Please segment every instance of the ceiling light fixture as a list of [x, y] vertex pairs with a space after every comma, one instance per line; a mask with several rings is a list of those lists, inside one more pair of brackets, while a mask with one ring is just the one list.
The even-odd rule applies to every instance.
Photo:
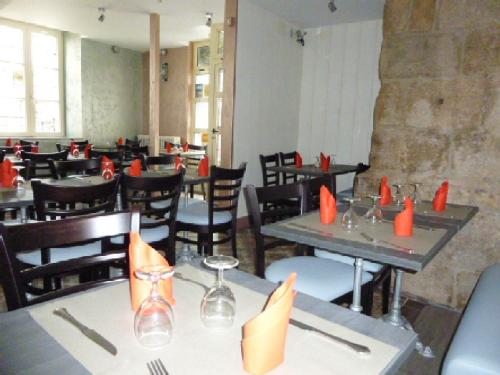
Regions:
[[104, 22], [105, 18], [105, 10], [107, 10], [103, 7], [99, 7], [98, 10], [99, 14], [98, 21], [100, 22]]
[[213, 13], [211, 12], [206, 12], [205, 14], [206, 20], [205, 24], [207, 27], [211, 27], [212, 23]]
[[337, 9], [337, 8], [334, 2], [334, 0], [329, 0], [328, 4], [328, 8], [333, 14]]

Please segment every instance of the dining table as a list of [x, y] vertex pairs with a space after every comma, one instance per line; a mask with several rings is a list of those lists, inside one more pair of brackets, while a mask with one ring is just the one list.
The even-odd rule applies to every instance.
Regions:
[[[134, 335], [134, 312], [131, 307], [128, 281], [98, 288], [9, 312], [0, 314], [0, 374], [87, 374], [91, 373], [112, 374], [148, 374], [146, 363], [160, 358], [170, 375], [191, 374], [244, 374], [241, 345], [243, 324], [258, 314], [277, 285], [236, 269], [224, 271], [224, 282], [232, 291], [236, 301], [236, 313], [232, 327], [224, 329], [212, 329], [204, 327], [200, 318], [200, 303], [206, 291], [215, 282], [215, 272], [203, 267], [199, 261], [176, 266], [174, 271], [183, 277], [173, 277], [173, 289], [176, 302], [173, 308], [175, 319], [172, 341], [160, 350], [153, 350], [140, 346]], [[324, 332], [319, 333], [290, 324], [287, 331], [284, 361], [268, 374], [358, 374], [394, 374], [412, 353], [417, 337], [414, 332], [403, 330], [375, 319], [301, 293], [297, 293], [290, 316], [300, 323]], [[117, 348], [117, 354], [113, 356], [80, 333], [77, 329], [53, 314], [54, 309], [65, 307], [74, 317], [103, 336]], [[360, 354], [345, 345], [326, 337], [324, 333], [369, 347], [370, 353]]]
[[168, 153], [165, 151], [160, 152], [160, 155], [178, 155], [182, 157], [197, 157], [199, 158], [206, 155], [206, 154], [205, 150], [192, 150], [184, 151], [181, 149], [173, 149], [172, 152]]
[[[413, 329], [401, 312], [401, 291], [404, 272], [416, 273], [424, 269], [447, 243], [470, 221], [479, 210], [476, 206], [449, 204], [444, 212], [437, 212], [432, 209], [432, 201], [420, 201], [415, 208], [413, 235], [409, 237], [395, 236], [393, 218], [403, 209], [402, 205], [393, 204], [381, 207], [384, 219], [380, 222], [372, 223], [361, 218], [372, 205], [370, 198], [363, 198], [352, 207], [360, 218], [358, 227], [352, 230], [346, 230], [342, 225], [342, 215], [347, 209], [347, 205], [339, 204], [336, 220], [333, 224], [321, 224], [319, 210], [314, 212], [266, 225], [261, 228], [261, 233], [267, 236], [284, 239], [331, 252], [354, 257], [353, 299], [349, 309], [358, 313], [362, 311], [361, 300], [362, 273], [364, 260], [390, 265], [395, 271], [394, 293], [389, 313], [383, 316], [383, 320], [397, 327]], [[426, 348], [427, 354], [431, 356], [430, 348]], [[423, 347], [419, 342], [419, 348]]]

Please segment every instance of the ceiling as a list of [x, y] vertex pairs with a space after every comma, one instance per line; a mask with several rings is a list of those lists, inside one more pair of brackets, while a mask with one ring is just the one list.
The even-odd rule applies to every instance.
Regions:
[[[56, 29], [80, 34], [94, 40], [140, 51], [145, 51], [149, 49], [149, 13], [160, 13], [161, 38], [160, 43], [162, 48], [169, 48], [187, 45], [189, 41], [202, 40], [208, 38], [209, 28], [205, 26], [206, 19], [205, 13], [210, 12], [214, 13], [213, 22], [222, 22], [224, 17], [224, 0], [74, 0], [0, 0], [0, 17], [7, 18]], [[98, 21], [98, 7], [106, 7], [104, 23]]]
[[[149, 13], [160, 13], [160, 44], [162, 48], [185, 46], [190, 41], [202, 40], [208, 38], [209, 28], [205, 26], [205, 12], [212, 12], [214, 23], [224, 22], [224, 0], [0, 0], [0, 17], [7, 18], [74, 33], [109, 44], [141, 51], [149, 50]], [[247, 0], [283, 18], [301, 28], [309, 28], [342, 23], [382, 18], [384, 0], [334, 0], [338, 10], [332, 14], [327, 7], [328, 0]], [[106, 7], [104, 23], [98, 21], [98, 7]]]
[[312, 28], [329, 25], [344, 23], [377, 19], [381, 19], [383, 15], [383, 9], [385, 0], [334, 0], [337, 10], [333, 13], [330, 12], [327, 5], [330, 0], [248, 0], [251, 2], [283, 18], [301, 28]]

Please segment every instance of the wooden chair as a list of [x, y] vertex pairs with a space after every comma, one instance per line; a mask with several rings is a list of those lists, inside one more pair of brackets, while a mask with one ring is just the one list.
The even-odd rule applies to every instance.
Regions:
[[[226, 169], [212, 166], [210, 170], [210, 179], [208, 193], [208, 202], [202, 201], [196, 201], [180, 209], [177, 218], [176, 232], [180, 232], [185, 231], [197, 233], [197, 240], [194, 241], [188, 238], [176, 236], [176, 240], [197, 245], [199, 253], [204, 251], [208, 255], [213, 255], [213, 246], [225, 243], [230, 241], [232, 249], [233, 256], [237, 257], [236, 234], [236, 228], [238, 201], [242, 182], [246, 168], [246, 163], [242, 163], [237, 169]], [[215, 240], [213, 237], [214, 233], [220, 233], [222, 238]]]
[[[17, 210], [13, 208], [0, 208], [0, 221], [4, 221], [5, 219], [5, 215], [8, 211], [14, 220], [17, 216]], [[6, 151], [0, 149], [0, 162], [1, 164], [4, 160], [6, 153]]]
[[144, 154], [142, 154], [138, 157], [141, 159], [142, 163], [142, 169], [146, 171], [148, 166], [159, 165], [171, 165], [175, 164], [176, 155], [172, 155], [149, 156]]
[[39, 141], [34, 141], [24, 140], [20, 139], [19, 141], [22, 146], [29, 146], [31, 147], [33, 145], [37, 145], [37, 146], [39, 145]]
[[132, 147], [138, 147], [140, 146], [140, 142], [135, 140], [131, 140], [127, 138], [125, 140], [125, 145]]
[[356, 192], [357, 181], [357, 177], [361, 174], [365, 172], [370, 169], [370, 166], [362, 163], [358, 163], [356, 172], [353, 179], [353, 183], [352, 188], [347, 189], [342, 191], [337, 194], [339, 200], [342, 200], [346, 198], [352, 198], [354, 195], [355, 190]]
[[5, 150], [0, 150], [0, 163], [3, 162], [6, 154]]
[[[306, 187], [300, 183], [256, 188], [252, 185], [248, 185], [245, 190], [245, 195], [247, 199], [247, 207], [250, 213], [256, 244], [256, 268], [258, 276], [264, 276], [267, 280], [277, 283], [285, 281], [291, 272], [297, 272], [298, 276], [296, 286], [297, 290], [323, 300], [339, 303], [350, 302], [352, 298], [354, 267], [341, 262], [310, 256], [294, 256], [275, 261], [265, 268], [265, 253], [275, 247], [290, 244], [290, 242], [278, 240], [267, 241], [271, 238], [261, 235], [261, 226], [268, 223], [281, 220], [286, 217], [301, 215], [307, 207], [307, 200]], [[373, 295], [372, 275], [363, 271], [362, 304], [366, 313], [371, 314], [371, 302]], [[300, 201], [300, 209], [285, 208], [279, 207], [269, 210], [261, 210], [261, 205], [278, 201], [284, 199], [296, 199]]]
[[[179, 199], [183, 182], [184, 172], [170, 176], [160, 177], [134, 177], [124, 173], [121, 178], [121, 193], [122, 207], [125, 209], [135, 206], [140, 206], [142, 215], [141, 232], [142, 239], [156, 249], [164, 250], [167, 259], [171, 265], [175, 264], [175, 229]], [[111, 243], [116, 244], [123, 244], [124, 238], [112, 238]]]
[[[207, 154], [207, 146], [189, 144], [188, 146], [190, 150], [204, 151], [204, 155], [198, 155], [184, 156], [184, 164], [188, 170], [194, 170], [196, 173], [200, 162]], [[189, 187], [190, 197], [193, 198], [194, 196], [195, 188], [194, 184]], [[205, 189], [205, 184], [201, 184], [201, 193], [203, 196], [204, 200], [206, 196]]]
[[271, 167], [278, 167], [280, 159], [279, 158], [279, 153], [274, 154], [265, 156], [261, 154], [259, 157], [261, 167], [263, 182], [263, 186], [275, 186], [280, 184], [279, 172], [269, 171], [268, 168]]
[[[280, 162], [281, 166], [293, 166], [295, 165], [295, 161], [296, 151], [293, 151], [288, 153], [284, 153], [280, 152], [279, 154]], [[282, 183], [284, 184], [293, 183], [297, 181], [297, 175], [295, 174], [291, 174], [283, 172], [282, 175]]]
[[124, 156], [124, 152], [120, 150], [116, 151], [102, 151], [91, 149], [88, 155], [92, 158], [102, 158], [104, 155], [115, 162], [120, 163], [123, 161]]
[[24, 162], [25, 168], [25, 179], [37, 178], [52, 177], [52, 173], [49, 164], [49, 159], [56, 160], [67, 160], [68, 154], [68, 150], [64, 150], [64, 151], [52, 153], [35, 153], [22, 151], [21, 156]]
[[[14, 147], [12, 146], [0, 146], [0, 150], [5, 152], [6, 155], [11, 155], [15, 154]], [[22, 146], [22, 151], [29, 152], [31, 152], [31, 145], [24, 145], [26, 146]]]
[[101, 159], [79, 159], [77, 160], [71, 160], [59, 161], [49, 160], [49, 164], [52, 174], [52, 178], [57, 179], [65, 178], [69, 175], [99, 175], [101, 167]]
[[119, 251], [87, 256], [76, 256], [68, 260], [55, 263], [46, 264], [36, 267], [27, 267], [18, 261], [18, 253], [33, 251], [42, 248], [54, 248], [128, 233], [139, 229], [140, 216], [138, 212], [119, 212], [74, 218], [56, 221], [31, 223], [20, 225], [5, 225], [0, 223], [0, 279], [2, 283], [6, 299], [8, 310], [13, 310], [19, 308], [90, 289], [97, 286], [122, 280], [127, 277], [105, 278], [86, 282], [59, 290], [51, 290], [41, 296], [29, 298], [26, 293], [31, 292], [30, 283], [37, 278], [48, 279], [71, 274], [78, 274], [97, 268], [108, 267], [118, 261], [127, 262], [127, 251]]
[[[58, 143], [56, 143], [56, 147], [59, 153], [60, 152], [66, 150], [71, 151], [71, 145], [67, 145]], [[86, 142], [74, 142], [78, 147], [79, 152], [84, 152], [84, 151], [88, 144], [88, 141], [84, 141]]]
[[305, 180], [303, 180], [304, 184], [308, 187], [306, 191], [308, 195], [308, 204], [307, 211], [315, 210], [319, 209], [320, 189], [323, 185], [327, 187], [335, 196], [336, 186], [336, 180], [335, 176], [329, 175], [324, 175], [326, 176], [317, 177]]

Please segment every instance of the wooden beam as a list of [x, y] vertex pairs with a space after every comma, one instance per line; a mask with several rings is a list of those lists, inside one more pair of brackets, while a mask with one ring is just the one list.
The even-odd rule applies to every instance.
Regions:
[[150, 154], [155, 156], [159, 155], [159, 141], [160, 95], [160, 18], [159, 14], [154, 13], [150, 15], [150, 39], [149, 62], [149, 136]]

